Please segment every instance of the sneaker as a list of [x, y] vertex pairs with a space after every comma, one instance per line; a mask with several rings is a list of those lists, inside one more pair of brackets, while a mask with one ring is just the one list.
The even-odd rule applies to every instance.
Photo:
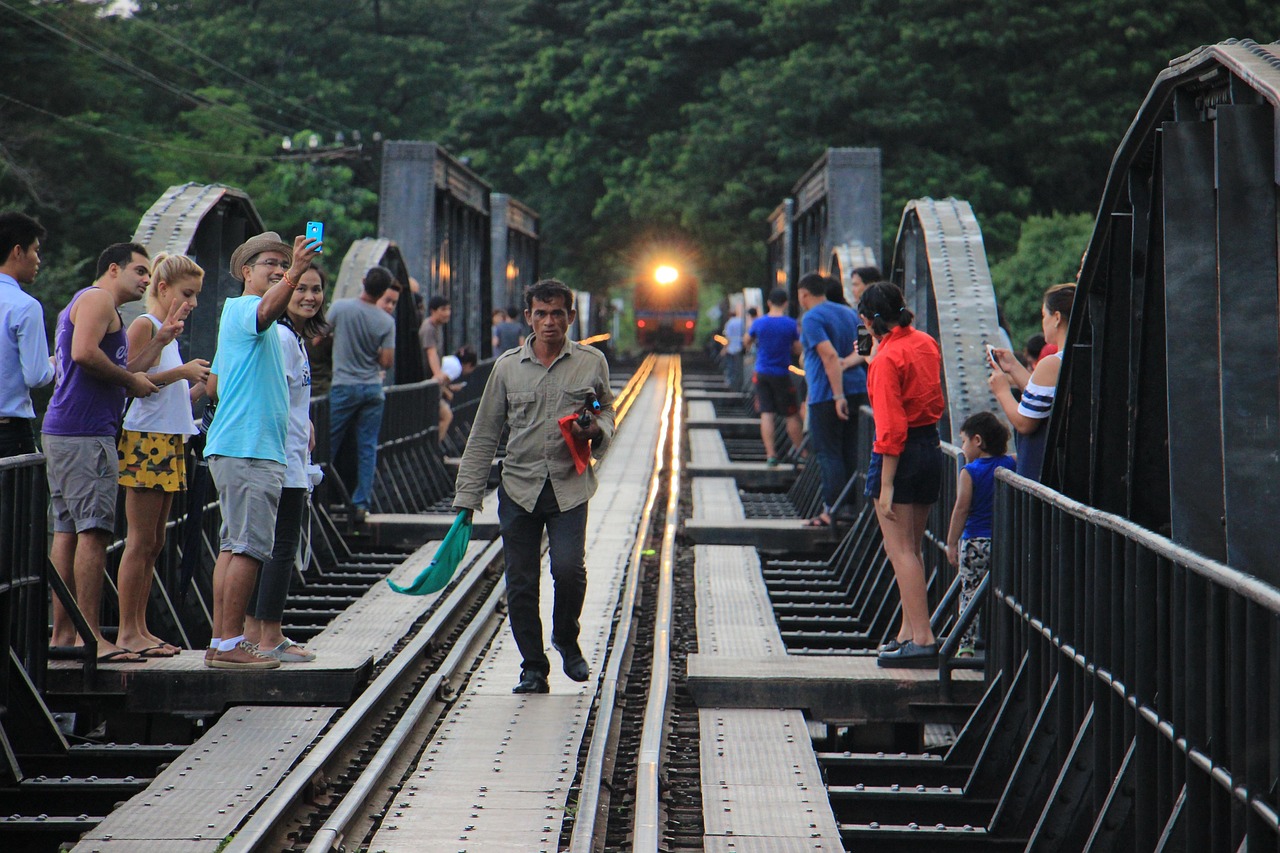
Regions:
[[546, 675], [536, 670], [522, 670], [520, 681], [513, 690], [513, 694], [544, 694], [549, 693], [549, 685]]
[[280, 665], [279, 660], [267, 656], [259, 652], [247, 641], [241, 641], [236, 647], [228, 651], [220, 651], [215, 654], [212, 660], [208, 661], [208, 666], [215, 668], [241, 670], [277, 669]]
[[310, 662], [316, 660], [316, 654], [306, 649], [289, 638], [285, 638], [280, 644], [270, 649], [257, 649], [258, 653], [282, 662]]

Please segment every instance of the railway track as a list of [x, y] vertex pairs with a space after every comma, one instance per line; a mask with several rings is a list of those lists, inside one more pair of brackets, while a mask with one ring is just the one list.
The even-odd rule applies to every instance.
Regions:
[[[641, 365], [618, 397], [619, 420], [626, 418], [646, 381], [665, 381], [659, 442], [654, 450], [654, 471], [631, 552], [630, 568], [617, 604], [609, 650], [578, 760], [577, 773], [561, 834], [561, 847], [577, 851], [651, 849], [677, 841], [673, 849], [695, 849], [701, 842], [697, 765], [697, 714], [679, 685], [683, 655], [675, 673], [671, 667], [673, 643], [686, 648], [694, 631], [673, 629], [674, 610], [693, 607], [691, 557], [682, 554], [677, 537], [681, 498], [681, 399], [679, 359], [650, 357]], [[359, 698], [318, 740], [226, 845], [225, 851], [291, 851], [359, 851], [380, 827], [394, 824], [399, 808], [412, 793], [405, 782], [418, 756], [431, 749], [445, 715], [461, 695], [478, 664], [503, 626], [505, 585], [501, 577], [501, 544], [496, 540], [488, 544]], [[674, 746], [681, 757], [668, 766], [665, 750]], [[674, 815], [678, 829], [673, 836], [668, 827]]]

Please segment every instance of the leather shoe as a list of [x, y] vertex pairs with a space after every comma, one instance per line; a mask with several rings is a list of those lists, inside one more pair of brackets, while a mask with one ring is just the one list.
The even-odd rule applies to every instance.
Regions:
[[939, 646], [937, 642], [929, 645], [921, 645], [909, 640], [900, 644], [899, 648], [893, 651], [886, 651], [879, 654], [877, 660], [878, 666], [886, 668], [928, 668], [937, 666]]
[[576, 682], [584, 682], [588, 680], [590, 672], [589, 667], [576, 642], [572, 647], [563, 646], [553, 641], [552, 645], [562, 657], [564, 674]]
[[520, 681], [512, 691], [515, 694], [544, 694], [549, 693], [549, 685], [546, 675], [538, 671], [532, 670], [522, 670]]

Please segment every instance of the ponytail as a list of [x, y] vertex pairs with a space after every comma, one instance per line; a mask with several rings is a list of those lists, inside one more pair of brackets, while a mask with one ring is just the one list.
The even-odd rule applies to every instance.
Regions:
[[859, 303], [859, 312], [870, 329], [877, 337], [886, 335], [895, 327], [910, 327], [915, 315], [906, 307], [902, 291], [894, 284], [887, 282], [878, 282], [871, 285], [865, 290]]

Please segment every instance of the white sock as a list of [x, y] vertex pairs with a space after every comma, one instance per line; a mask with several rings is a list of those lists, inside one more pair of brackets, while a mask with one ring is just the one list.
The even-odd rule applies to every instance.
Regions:
[[226, 652], [234, 650], [245, 638], [243, 634], [233, 638], [221, 641], [219, 648], [219, 652]]
[[208, 647], [216, 651], [220, 649], [221, 638], [212, 638]]

